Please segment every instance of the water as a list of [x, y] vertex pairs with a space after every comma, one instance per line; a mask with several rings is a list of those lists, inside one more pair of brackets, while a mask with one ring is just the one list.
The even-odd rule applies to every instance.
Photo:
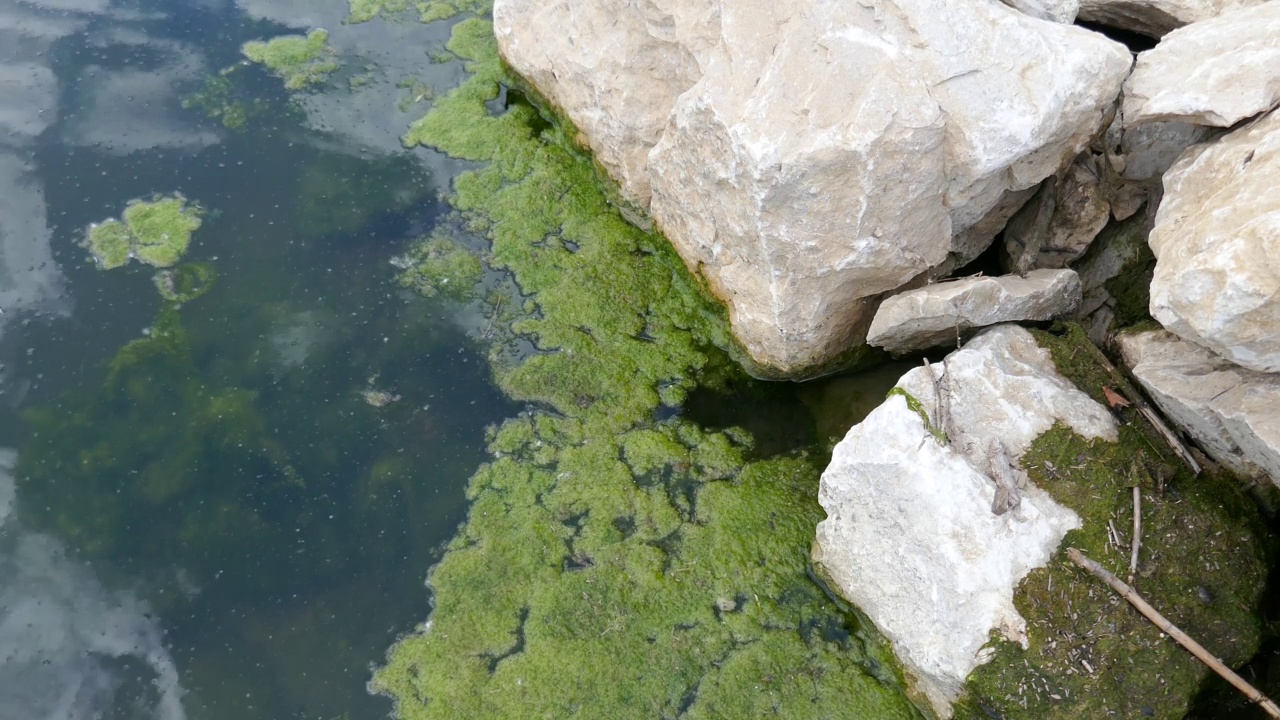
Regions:
[[[33, 0], [0, 2], [0, 720], [287, 720], [385, 717], [391, 704], [365, 691], [370, 672], [396, 638], [427, 618], [432, 606], [423, 579], [466, 514], [465, 481], [484, 460], [485, 427], [519, 412], [492, 385], [482, 340], [487, 322], [472, 308], [399, 288], [391, 261], [446, 211], [439, 198], [463, 166], [428, 150], [404, 151], [399, 136], [429, 106], [431, 88], [446, 90], [461, 78], [460, 62], [433, 62], [451, 23], [383, 22], [344, 26], [345, 0]], [[748, 424], [763, 457], [833, 438], [877, 404], [902, 369], [895, 366], [873, 377], [795, 387], [740, 381], [733, 394], [695, 393], [685, 412], [707, 428]], [[162, 302], [147, 266], [100, 271], [79, 243], [88, 224], [119, 216], [129, 200], [178, 192], [208, 211], [185, 260], [213, 269], [217, 280], [206, 294], [177, 308]], [[241, 64], [242, 42], [325, 26], [343, 65], [323, 92], [290, 95], [264, 69]]]
[[[106, 718], [368, 718], [385, 716], [390, 703], [364, 692], [370, 669], [396, 638], [430, 613], [424, 575], [465, 514], [464, 482], [484, 459], [484, 427], [515, 412], [491, 385], [482, 347], [468, 337], [456, 305], [419, 298], [397, 287], [390, 259], [433, 225], [454, 164], [430, 152], [401, 150], [398, 136], [422, 110], [404, 80], [412, 73], [447, 86], [460, 69], [428, 62], [426, 54], [448, 30], [411, 23], [340, 27], [346, 3], [216, 2], [0, 1], [0, 468], [0, 718], [7, 720]], [[178, 191], [209, 211], [186, 259], [210, 264], [218, 278], [207, 295], [166, 312], [146, 266], [99, 271], [78, 244], [87, 224], [119, 215], [129, 200]], [[277, 80], [254, 66], [232, 72], [234, 96], [253, 108], [243, 131], [232, 131], [181, 100], [237, 61], [242, 41], [284, 33], [282, 22], [330, 26], [346, 67], [326, 93], [289, 99]], [[375, 408], [365, 391], [382, 392], [396, 401]]]

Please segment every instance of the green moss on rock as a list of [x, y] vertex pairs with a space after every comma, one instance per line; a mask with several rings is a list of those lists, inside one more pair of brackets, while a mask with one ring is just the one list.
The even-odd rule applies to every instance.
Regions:
[[[1054, 718], [1133, 717], [1181, 718], [1210, 671], [1105, 586], [1066, 559], [1066, 548], [1076, 547], [1120, 577], [1128, 578], [1129, 550], [1109, 542], [1109, 522], [1127, 545], [1132, 527], [1132, 486], [1141, 487], [1143, 527], [1139, 569], [1131, 583], [1153, 606], [1230, 665], [1240, 665], [1254, 653], [1261, 637], [1257, 611], [1273, 547], [1255, 506], [1232, 477], [1207, 473], [1192, 477], [1137, 413], [1126, 409], [1118, 443], [1087, 440], [1059, 425], [1038, 439], [1021, 462], [1033, 481], [1080, 515], [1084, 527], [1068, 534], [1050, 566], [1031, 572], [1015, 593], [1015, 605], [1027, 621], [1030, 649], [994, 640], [995, 658], [971, 674], [966, 696], [958, 707], [957, 718]], [[1050, 350], [1061, 373], [1103, 403], [1101, 388], [1112, 382], [1086, 347], [1082, 329], [1072, 325], [1063, 336], [1038, 331], [1038, 340]]]
[[306, 35], [287, 35], [274, 38], [268, 41], [249, 41], [242, 46], [242, 54], [250, 61], [261, 64], [284, 81], [285, 88], [289, 90], [300, 90], [323, 82], [340, 67], [336, 54], [328, 44], [329, 34], [325, 29], [315, 29]]
[[372, 686], [394, 698], [402, 719], [512, 717], [915, 717], [884, 643], [835, 605], [808, 576], [808, 547], [821, 510], [816, 501], [818, 466], [805, 454], [745, 462], [749, 439], [740, 429], [712, 433], [682, 418], [654, 420], [664, 402], [680, 402], [683, 393], [726, 372], [724, 318], [662, 238], [626, 224], [599, 188], [591, 161], [531, 105], [516, 98], [500, 116], [485, 107], [506, 82], [488, 22], [468, 19], [456, 25], [449, 49], [470, 61], [471, 79], [444, 97], [408, 134], [406, 144], [430, 144], [454, 157], [486, 164], [456, 180], [453, 222], [489, 236], [492, 264], [511, 273], [519, 287], [521, 311], [506, 332], [533, 341], [538, 351], [513, 355], [498, 347], [491, 359], [501, 387], [534, 408], [494, 429], [489, 446], [496, 457], [469, 482], [470, 517], [430, 576], [436, 604], [429, 626], [394, 646]]
[[131, 257], [152, 266], [164, 268], [176, 264], [187, 251], [192, 234], [202, 225], [203, 210], [197, 205], [189, 203], [180, 193], [171, 196], [157, 197], [149, 201], [137, 200], [129, 203], [123, 213], [123, 221], [113, 219], [90, 226], [83, 243], [101, 268], [110, 269], [125, 265]]

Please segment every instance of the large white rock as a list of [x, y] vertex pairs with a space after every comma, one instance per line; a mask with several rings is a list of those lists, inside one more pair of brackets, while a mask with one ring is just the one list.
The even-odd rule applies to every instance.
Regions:
[[1126, 363], [1153, 400], [1172, 421], [1184, 430], [1214, 459], [1238, 473], [1248, 476], [1265, 476], [1280, 484], [1280, 375], [1249, 371], [1231, 363], [1203, 348], [1163, 331], [1148, 332], [1119, 335], [1116, 340]]
[[955, 343], [957, 337], [968, 329], [1013, 321], [1043, 321], [1072, 312], [1081, 300], [1081, 286], [1075, 271], [1068, 269], [1043, 269], [1030, 272], [1025, 276], [974, 277], [938, 283], [892, 296], [881, 304], [869, 329], [867, 343], [897, 353], [901, 353]]
[[1126, 127], [1161, 120], [1173, 120], [1227, 128], [1241, 120], [1269, 111], [1280, 103], [1280, 3], [1271, 2], [1254, 7], [1242, 7], [1171, 32], [1154, 48], [1140, 54], [1133, 72], [1124, 85], [1123, 117]]
[[1272, 372], [1280, 370], [1280, 191], [1280, 110], [1211, 142], [1190, 149], [1164, 176], [1165, 194], [1148, 241], [1158, 260], [1151, 286], [1150, 313], [1167, 329], [1211, 349], [1235, 363], [1254, 370]]
[[1256, 6], [1268, 0], [1081, 0], [1078, 19], [1158, 37], [1187, 24], [1211, 18], [1226, 10], [1242, 7]]
[[[755, 360], [782, 373], [798, 374], [834, 358], [865, 333], [875, 298], [933, 270], [973, 259], [1016, 208], [1006, 195], [1028, 190], [1071, 160], [1103, 127], [1131, 61], [1125, 47], [1080, 28], [1037, 20], [986, 0], [900, 0], [868, 6], [827, 0], [802, 4], [761, 0], [628, 3], [621, 0], [496, 0], [495, 27], [503, 57], [571, 118], [632, 201], [650, 201], [650, 212], [684, 259], [728, 305], [734, 331]], [[981, 238], [965, 234], [986, 221]]]
[[[989, 329], [932, 369], [942, 381], [936, 384], [929, 369], [919, 367], [903, 376], [898, 386], [915, 400], [893, 394], [840, 441], [820, 483], [819, 500], [829, 516], [818, 525], [813, 558], [841, 595], [863, 610], [892, 643], [894, 650], [938, 714], [946, 718], [966, 676], [983, 661], [982, 649], [994, 629], [1013, 641], [1026, 644], [1025, 622], [1012, 603], [1014, 587], [1032, 569], [1047, 563], [1067, 531], [1081, 525], [1077, 515], [1031, 484], [1022, 491], [1021, 504], [998, 516], [991, 509], [996, 492], [987, 451], [999, 439], [1015, 463], [1036, 438], [1060, 421], [1086, 437], [1115, 440], [1118, 434], [1110, 413], [1057, 374], [1049, 355], [1026, 330], [1008, 325]], [[950, 444], [942, 445], [928, 427], [943, 425], [945, 413]], [[949, 402], [940, 410], [935, 387], [948, 386]]]

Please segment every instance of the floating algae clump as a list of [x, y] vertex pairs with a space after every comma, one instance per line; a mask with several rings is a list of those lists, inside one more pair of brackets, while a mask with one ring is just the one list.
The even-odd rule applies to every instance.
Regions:
[[[1139, 570], [1129, 583], [1164, 615], [1232, 667], [1248, 660], [1261, 640], [1257, 612], [1273, 546], [1256, 508], [1233, 478], [1206, 472], [1193, 477], [1132, 408], [1127, 408], [1118, 443], [1086, 440], [1060, 424], [1036, 440], [1021, 462], [1032, 480], [1082, 517], [1083, 527], [1068, 534], [1049, 567], [1033, 570], [1015, 591], [1014, 603], [1027, 622], [1030, 649], [996, 641], [994, 659], [973, 672], [956, 718], [1053, 719], [1119, 717], [1183, 718], [1193, 695], [1212, 673], [1104, 585], [1066, 559], [1066, 548], [1076, 547], [1120, 577], [1128, 579], [1130, 552], [1109, 540], [1109, 523], [1116, 527], [1122, 540], [1130, 538], [1133, 485], [1142, 488], [1142, 531]], [[1081, 329], [1072, 325], [1063, 336], [1037, 331], [1038, 341], [1050, 350], [1061, 373], [1103, 403], [1101, 388], [1113, 382], [1094, 360]]]
[[406, 137], [408, 144], [430, 144], [456, 157], [489, 164], [456, 180], [456, 221], [489, 234], [494, 265], [510, 271], [527, 301], [511, 331], [534, 342], [539, 352], [524, 357], [492, 356], [498, 382], [515, 398], [534, 405], [492, 432], [490, 448], [497, 458], [477, 471], [467, 490], [472, 506], [466, 523], [430, 576], [436, 606], [427, 629], [402, 639], [374, 678], [373, 687], [393, 697], [404, 720], [467, 717], [680, 717], [916, 718], [884, 643], [839, 609], [808, 576], [808, 547], [822, 511], [816, 502], [818, 463], [804, 453], [750, 461], [750, 439], [743, 430], [708, 431], [683, 418], [653, 419], [663, 404], [678, 403], [699, 381], [711, 384], [740, 372], [713, 344], [726, 341], [724, 320], [663, 239], [629, 226], [606, 201], [591, 164], [528, 103], [513, 103], [498, 117], [485, 110], [505, 78], [487, 21], [469, 20], [456, 25], [449, 49], [470, 61], [473, 77], [442, 100]]
[[249, 41], [242, 46], [242, 54], [251, 61], [261, 64], [283, 80], [287, 90], [299, 90], [323, 82], [340, 67], [334, 51], [328, 44], [329, 33], [323, 29], [314, 29], [307, 35], [289, 35], [277, 37], [267, 41]]
[[170, 270], [162, 270], [154, 276], [153, 281], [162, 298], [171, 302], [184, 303], [189, 302], [205, 294], [212, 286], [216, 278], [216, 273], [211, 263], [189, 263]]
[[388, 17], [405, 11], [412, 7], [418, 14], [420, 22], [428, 23], [453, 17], [462, 13], [473, 13], [478, 14], [486, 12], [492, 7], [492, 0], [348, 0], [350, 13], [345, 22], [352, 23], [366, 22], [377, 17]]
[[159, 197], [149, 201], [136, 200], [128, 204], [123, 214], [123, 221], [112, 219], [89, 227], [83, 242], [102, 269], [111, 269], [123, 266], [132, 258], [157, 267], [169, 267], [177, 263], [189, 248], [191, 235], [201, 226], [203, 212], [198, 206], [188, 203], [183, 196], [177, 194], [167, 197]]
[[456, 300], [466, 301], [474, 296], [476, 287], [483, 277], [483, 265], [478, 255], [437, 232], [430, 237], [416, 242], [406, 255], [396, 259], [392, 262], [403, 269], [399, 277], [401, 283], [427, 297], [440, 296]]

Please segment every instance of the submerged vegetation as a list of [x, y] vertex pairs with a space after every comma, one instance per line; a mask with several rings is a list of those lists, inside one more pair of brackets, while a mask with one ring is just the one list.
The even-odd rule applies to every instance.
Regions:
[[351, 12], [345, 22], [352, 23], [366, 22], [378, 17], [390, 18], [411, 8], [417, 13], [419, 22], [427, 23], [450, 18], [462, 13], [482, 13], [492, 6], [492, 0], [347, 0]]
[[261, 64], [284, 81], [285, 88], [289, 90], [300, 90], [326, 81], [328, 76], [339, 69], [340, 64], [333, 49], [328, 45], [329, 35], [325, 29], [315, 29], [306, 35], [287, 35], [274, 38], [268, 41], [249, 41], [242, 46], [242, 53], [250, 61]]
[[[725, 321], [664, 240], [626, 223], [601, 192], [591, 161], [514, 89], [496, 115], [487, 106], [510, 81], [499, 64], [490, 24], [473, 18], [456, 25], [448, 49], [467, 60], [473, 77], [447, 95], [409, 132], [405, 143], [432, 145], [457, 158], [487, 164], [456, 179], [453, 221], [490, 239], [492, 265], [510, 272], [519, 287], [518, 312], [507, 343], [495, 345], [491, 361], [500, 386], [530, 408], [491, 433], [492, 460], [471, 478], [469, 519], [430, 576], [436, 606], [428, 627], [395, 645], [373, 686], [394, 697], [403, 719], [474, 717], [914, 717], [884, 643], [836, 606], [808, 576], [808, 547], [821, 512], [816, 500], [818, 463], [805, 453], [751, 461], [751, 437], [743, 430], [708, 431], [672, 412], [696, 385], [714, 387], [741, 372], [716, 346], [727, 344]], [[512, 352], [523, 338], [533, 343], [532, 351]]]
[[484, 270], [480, 256], [437, 232], [431, 236], [417, 241], [406, 255], [392, 261], [402, 269], [399, 282], [426, 297], [441, 296], [456, 300], [467, 301], [475, 295], [475, 289], [482, 279]]
[[126, 265], [131, 258], [159, 268], [171, 267], [180, 260], [189, 247], [191, 236], [202, 224], [203, 210], [197, 205], [189, 203], [180, 193], [150, 200], [136, 200], [128, 204], [120, 220], [112, 219], [90, 226], [83, 242], [101, 269], [112, 269]]
[[[1141, 488], [1143, 531], [1138, 572], [1130, 581], [1144, 598], [1229, 665], [1244, 663], [1256, 650], [1261, 637], [1257, 611], [1273, 551], [1272, 542], [1255, 505], [1232, 476], [1210, 472], [1192, 476], [1135, 410], [1124, 409], [1119, 442], [1088, 441], [1060, 425], [1038, 439], [1021, 461], [1031, 479], [1081, 516], [1083, 528], [1070, 532], [1048, 567], [1032, 571], [1015, 592], [1015, 604], [1027, 622], [1030, 647], [1026, 652], [1013, 643], [994, 641], [995, 658], [972, 674], [956, 717], [1027, 719], [1117, 717], [1181, 718], [1189, 711], [1191, 697], [1211, 672], [1101, 583], [1081, 571], [1066, 558], [1066, 549], [1074, 546], [1121, 577], [1128, 578], [1130, 550], [1116, 545], [1109, 533], [1113, 524], [1127, 540], [1132, 521], [1132, 486]], [[1102, 389], [1114, 381], [1094, 360], [1081, 328], [1070, 325], [1061, 335], [1037, 331], [1037, 339], [1050, 350], [1060, 373], [1105, 404]]]

